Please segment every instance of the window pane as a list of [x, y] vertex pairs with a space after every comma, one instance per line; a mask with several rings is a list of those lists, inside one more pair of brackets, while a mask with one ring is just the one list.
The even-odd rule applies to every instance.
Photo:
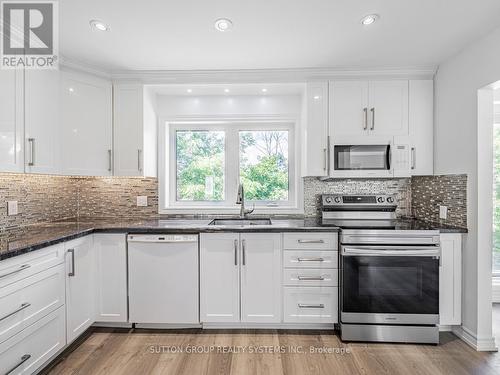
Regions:
[[494, 124], [494, 168], [493, 205], [494, 212], [493, 223], [493, 259], [492, 264], [493, 272], [500, 275], [500, 124]]
[[248, 200], [267, 201], [288, 201], [289, 191], [288, 150], [288, 140], [289, 136], [288, 131], [239, 131], [240, 147], [240, 182], [244, 184], [245, 190], [245, 196]]
[[224, 201], [224, 171], [225, 135], [224, 131], [189, 131], [176, 131], [176, 152], [177, 186], [176, 199], [180, 201]]

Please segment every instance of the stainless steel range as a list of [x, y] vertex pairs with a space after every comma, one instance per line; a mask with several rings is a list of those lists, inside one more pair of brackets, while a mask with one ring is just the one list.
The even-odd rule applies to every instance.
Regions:
[[381, 195], [374, 196], [362, 195], [355, 196], [323, 195], [323, 225], [336, 225], [342, 228], [340, 239], [340, 266], [341, 270], [340, 283], [340, 322], [342, 339], [348, 341], [373, 341], [396, 342], [439, 343], [439, 271], [441, 250], [440, 250], [439, 231], [394, 230], [396, 205], [394, 197]]

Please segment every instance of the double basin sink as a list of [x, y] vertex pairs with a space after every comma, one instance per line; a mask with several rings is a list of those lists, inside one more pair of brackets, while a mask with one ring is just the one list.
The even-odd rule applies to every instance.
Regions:
[[220, 226], [243, 226], [264, 225], [271, 225], [272, 223], [270, 218], [216, 218], [209, 223], [209, 225]]

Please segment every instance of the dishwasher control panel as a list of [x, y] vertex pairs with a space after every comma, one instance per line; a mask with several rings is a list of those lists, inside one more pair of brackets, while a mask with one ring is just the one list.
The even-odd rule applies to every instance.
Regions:
[[188, 242], [198, 242], [198, 235], [184, 235], [174, 234], [176, 235], [170, 234], [162, 235], [150, 234], [144, 235], [146, 234], [140, 234], [138, 235], [128, 235], [127, 239], [129, 243], [130, 242], [164, 242], [168, 243], [177, 242], [185, 243]]

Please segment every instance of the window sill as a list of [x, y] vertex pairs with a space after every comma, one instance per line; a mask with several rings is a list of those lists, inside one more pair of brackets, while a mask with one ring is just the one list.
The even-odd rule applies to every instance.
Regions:
[[[167, 207], [159, 209], [159, 214], [187, 214], [192, 215], [196, 214], [203, 215], [207, 214], [210, 215], [218, 214], [229, 215], [239, 215], [240, 211], [239, 207], [219, 207], [194, 206], [190, 207]], [[289, 214], [303, 214], [304, 212], [303, 208], [293, 207], [274, 207], [256, 206], [253, 215], [258, 215]], [[251, 209], [253, 205], [250, 205], [245, 208]]]

